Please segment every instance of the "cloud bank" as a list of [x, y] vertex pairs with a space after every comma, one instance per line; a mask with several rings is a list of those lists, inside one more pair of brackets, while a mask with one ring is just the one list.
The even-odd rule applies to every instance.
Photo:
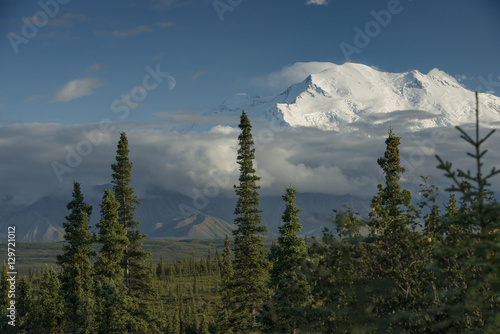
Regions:
[[[233, 184], [237, 184], [238, 168], [236, 162], [238, 129], [225, 126], [216, 126], [210, 131], [202, 133], [189, 132], [184, 134], [169, 130], [167, 123], [155, 122], [155, 129], [150, 123], [112, 123], [113, 131], [99, 132], [100, 124], [69, 126], [37, 123], [0, 126], [0, 204], [6, 205], [30, 203], [42, 196], [59, 191], [69, 194], [73, 180], [80, 182], [84, 188], [109, 183], [111, 179], [110, 165], [114, 163], [115, 153], [120, 131], [125, 130], [129, 139], [130, 157], [134, 164], [132, 179], [138, 194], [143, 194], [154, 186], [192, 196], [216, 186], [219, 192], [230, 196], [234, 195]], [[377, 192], [376, 185], [385, 181], [376, 161], [384, 153], [387, 130], [373, 132], [369, 135], [363, 131], [340, 135], [335, 133], [306, 128], [296, 128], [278, 129], [260, 126], [253, 128], [254, 139], [256, 146], [256, 170], [261, 179], [261, 194], [281, 195], [285, 186], [292, 184], [301, 192], [311, 192], [343, 195], [372, 196]], [[465, 155], [469, 148], [459, 138], [459, 132], [452, 128], [443, 128], [438, 131], [429, 129], [414, 133], [406, 133], [395, 129], [395, 133], [402, 138], [400, 147], [402, 164], [407, 170], [402, 179], [403, 186], [416, 193], [421, 176], [431, 175], [431, 182], [443, 189], [451, 185], [435, 167], [438, 163], [433, 154], [439, 153], [445, 160], [451, 160], [458, 168], [474, 170], [473, 160]], [[494, 163], [500, 161], [500, 137], [494, 135], [484, 147], [489, 149], [485, 159], [485, 171], [490, 170]], [[67, 167], [60, 183], [54, 169], [54, 162]], [[492, 190], [500, 192], [500, 182], [497, 178], [492, 180]]]

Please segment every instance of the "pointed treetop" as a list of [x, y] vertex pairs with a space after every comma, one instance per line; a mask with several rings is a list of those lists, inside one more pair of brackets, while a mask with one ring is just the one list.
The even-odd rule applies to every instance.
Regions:
[[84, 203], [84, 197], [81, 191], [80, 183], [74, 181], [73, 186], [73, 193], [72, 191], [73, 200], [67, 204], [67, 210], [72, 211], [70, 215], [65, 217], [69, 221], [75, 220], [75, 215], [79, 215], [81, 211], [82, 212], [87, 214], [87, 216], [90, 216], [92, 212], [92, 206], [88, 205]]

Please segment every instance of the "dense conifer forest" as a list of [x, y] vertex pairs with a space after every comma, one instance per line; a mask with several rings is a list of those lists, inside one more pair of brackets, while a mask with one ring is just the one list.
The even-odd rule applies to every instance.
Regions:
[[[100, 208], [93, 208], [86, 204], [79, 184], [75, 182], [64, 227], [66, 233], [61, 255], [57, 256], [57, 269], [31, 270], [28, 275], [18, 276], [15, 294], [15, 326], [9, 324], [9, 303], [8, 266], [3, 265], [0, 284], [1, 333], [170, 333], [174, 334], [251, 333], [499, 333], [500, 328], [500, 206], [488, 188], [489, 182], [500, 170], [483, 171], [483, 161], [488, 157], [484, 148], [493, 131], [482, 137], [478, 126], [472, 135], [458, 128], [457, 135], [470, 144], [476, 170], [464, 171], [437, 157], [437, 164], [452, 186], [442, 193], [428, 177], [422, 177], [420, 201], [416, 205], [411, 193], [401, 187], [400, 180], [405, 170], [400, 164], [398, 129], [389, 129], [385, 151], [377, 161], [385, 177], [385, 183], [378, 185], [378, 193], [373, 197], [369, 217], [363, 218], [349, 208], [331, 214], [336, 223], [334, 229], [325, 228], [322, 238], [305, 240], [297, 235], [300, 230], [300, 209], [295, 203], [297, 191], [292, 185], [284, 189], [283, 199], [285, 204], [279, 238], [268, 251], [264, 248], [263, 239], [267, 231], [260, 218], [258, 177], [254, 168], [255, 151], [250, 122], [244, 111], [241, 116], [238, 156], [240, 175], [235, 190], [238, 200], [234, 213], [237, 227], [232, 236], [226, 236], [223, 252], [213, 249], [204, 258], [152, 263], [150, 254], [143, 249], [144, 235], [139, 232], [139, 222], [134, 220], [135, 209], [140, 203], [131, 186], [132, 169], [126, 134], [121, 133], [112, 170], [113, 190], [104, 191]], [[89, 215], [100, 215], [95, 234], [90, 231]], [[439, 205], [438, 196], [448, 197], [446, 206]]]

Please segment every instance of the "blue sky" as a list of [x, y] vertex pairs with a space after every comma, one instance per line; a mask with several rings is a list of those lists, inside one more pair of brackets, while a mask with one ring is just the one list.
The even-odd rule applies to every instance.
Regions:
[[[39, 122], [65, 125], [94, 123], [104, 118], [118, 119], [116, 100], [142, 85], [149, 68], [163, 73], [162, 81], [154, 89], [134, 91], [140, 99], [127, 117], [127, 121], [156, 121], [158, 112], [182, 112], [195, 113], [214, 107], [233, 94], [240, 92], [265, 95], [281, 88], [268, 84], [269, 75], [297, 62], [325, 61], [340, 64], [348, 61], [340, 46], [342, 42], [356, 47], [356, 26], [362, 31], [375, 19], [373, 14], [394, 7], [388, 24], [373, 26], [369, 42], [358, 43], [358, 52], [350, 55], [350, 61], [363, 63], [390, 72], [401, 72], [416, 69], [425, 73], [436, 67], [454, 76], [465, 76], [464, 84], [471, 88], [500, 94], [500, 1], [447, 1], [405, 0], [398, 1], [296, 0], [229, 0], [71, 1], [41, 0], [50, 10], [45, 10], [35, 1], [2, 0], [0, 4], [0, 119], [3, 124]], [[37, 32], [33, 34], [26, 26], [38, 23]]]

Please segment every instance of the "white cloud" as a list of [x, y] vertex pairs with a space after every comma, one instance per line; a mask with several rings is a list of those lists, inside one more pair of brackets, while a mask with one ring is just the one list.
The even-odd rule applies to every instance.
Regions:
[[305, 4], [308, 5], [328, 5], [330, 1], [331, 0], [307, 0]]
[[264, 77], [258, 77], [251, 80], [255, 85], [262, 86], [276, 90], [281, 90], [285, 89], [291, 85], [302, 81], [307, 78], [310, 74], [318, 73], [322, 71], [339, 65], [327, 62], [298, 62], [284, 67], [279, 71], [275, 71]]
[[52, 102], [66, 102], [80, 97], [89, 95], [93, 94], [93, 90], [105, 84], [105, 82], [99, 79], [95, 78], [86, 78], [82, 79], [78, 79], [72, 80], [67, 83], [55, 92], [52, 98]]
[[163, 22], [159, 22], [155, 23], [156, 26], [162, 28], [168, 28], [176, 25], [176, 23], [174, 22], [169, 21], [165, 21]]
[[100, 36], [121, 37], [128, 37], [137, 36], [145, 32], [152, 32], [154, 31], [151, 27], [142, 25], [136, 27], [125, 30], [105, 31], [98, 32], [94, 32], [95, 35]]

